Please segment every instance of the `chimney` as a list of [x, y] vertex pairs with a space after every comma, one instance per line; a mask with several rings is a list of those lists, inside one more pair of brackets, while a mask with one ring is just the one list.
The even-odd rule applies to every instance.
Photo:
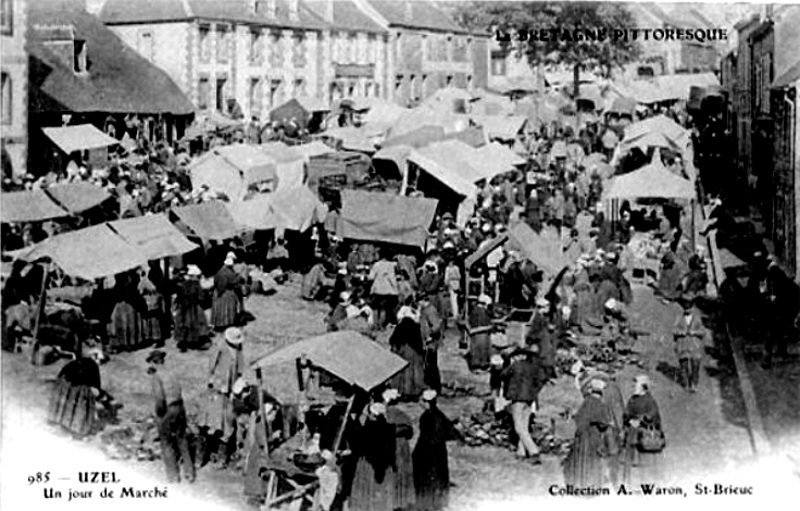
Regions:
[[288, 6], [289, 20], [295, 22], [299, 22], [299, 0], [288, 0]]
[[324, 19], [327, 23], [332, 24], [334, 23], [334, 0], [325, 0], [324, 11]]
[[85, 9], [90, 15], [98, 16], [107, 0], [85, 0]]

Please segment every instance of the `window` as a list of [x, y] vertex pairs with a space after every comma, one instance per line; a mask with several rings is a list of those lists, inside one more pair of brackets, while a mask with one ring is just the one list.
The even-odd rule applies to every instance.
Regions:
[[0, 21], [2, 25], [2, 35], [13, 36], [13, 0], [2, 0], [2, 3], [0, 3]]
[[491, 74], [494, 76], [505, 76], [507, 72], [507, 66], [506, 57], [501, 54], [493, 54], [491, 57]]
[[252, 29], [250, 33], [249, 56], [251, 65], [260, 65], [263, 61], [263, 53], [262, 34], [260, 29]]
[[255, 116], [260, 115], [262, 104], [262, 80], [256, 77], [250, 79], [249, 98], [249, 108], [251, 116]]
[[221, 112], [225, 113], [227, 111], [225, 99], [225, 90], [227, 79], [222, 77], [216, 79], [216, 109]]
[[292, 43], [292, 65], [296, 68], [300, 69], [305, 68], [307, 63], [306, 50], [306, 41], [305, 34], [301, 31], [297, 31], [293, 34]]
[[74, 72], [79, 73], [84, 73], [87, 69], [87, 61], [86, 50], [87, 48], [86, 41], [76, 39], [74, 42], [74, 53], [73, 66]]
[[154, 47], [153, 42], [153, 35], [151, 31], [141, 31], [138, 35], [138, 49], [139, 53], [152, 62], [154, 58], [153, 51]]
[[208, 63], [210, 59], [210, 46], [211, 42], [210, 33], [210, 28], [207, 24], [199, 27], [199, 40], [200, 58], [200, 62]]
[[221, 25], [217, 27], [217, 48], [216, 57], [218, 62], [228, 62], [230, 45], [229, 36], [230, 33], [227, 26]]
[[296, 78], [294, 81], [294, 97], [302, 96], [306, 96], [305, 84], [305, 80], [302, 78]]
[[198, 109], [204, 110], [209, 108], [210, 94], [210, 84], [208, 78], [200, 78], [198, 86]]
[[347, 44], [347, 63], [353, 63], [357, 62], [357, 55], [358, 43], [356, 34], [349, 34]]
[[369, 34], [367, 41], [367, 63], [375, 63], [378, 59], [378, 37], [374, 34]]
[[13, 117], [12, 112], [13, 112], [12, 107], [13, 94], [12, 89], [12, 81], [10, 77], [7, 73], [2, 73], [2, 110], [1, 114], [2, 118], [2, 125], [8, 125], [12, 124]]
[[281, 80], [271, 80], [270, 85], [270, 91], [269, 95], [270, 103], [270, 109], [280, 105], [281, 103]]

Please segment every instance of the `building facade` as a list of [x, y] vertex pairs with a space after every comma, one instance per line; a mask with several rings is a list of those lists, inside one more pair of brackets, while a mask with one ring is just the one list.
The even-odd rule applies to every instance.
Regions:
[[167, 72], [192, 100], [200, 112], [216, 110], [229, 114], [238, 108], [243, 114], [264, 117], [268, 111], [294, 96], [310, 96], [329, 101], [353, 96], [382, 98], [406, 103], [413, 98], [424, 98], [446, 85], [465, 87], [486, 87], [488, 75], [488, 37], [478, 37], [462, 29], [430, 2], [373, 2], [365, 0], [228, 0], [222, 3], [199, 0], [153, 0], [146, 11], [139, 9], [129, 0], [98, 0], [100, 18], [134, 49]]
[[488, 87], [489, 61], [489, 34], [476, 34], [462, 28], [431, 2], [409, 1], [355, 0], [358, 7], [389, 33], [388, 65], [391, 70], [392, 83], [389, 98], [400, 104], [406, 105], [417, 103], [442, 88], [450, 86], [468, 89]]
[[27, 127], [27, 119], [28, 59], [26, 50], [27, 30], [27, 6], [25, 0], [3, 0], [0, 4], [0, 17], [2, 21], [0, 36], [0, 46], [2, 50], [2, 103], [0, 109], [2, 140], [2, 166], [3, 178], [25, 174], [27, 170], [27, 148], [28, 144]]

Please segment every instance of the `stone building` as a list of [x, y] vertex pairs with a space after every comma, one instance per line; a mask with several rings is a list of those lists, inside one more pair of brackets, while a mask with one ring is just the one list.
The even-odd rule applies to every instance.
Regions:
[[0, 4], [0, 19], [2, 23], [0, 30], [0, 48], [2, 48], [2, 102], [0, 109], [2, 140], [2, 168], [3, 178], [26, 173], [27, 147], [28, 143], [27, 130], [27, 115], [28, 61], [26, 50], [27, 20], [27, 6], [25, 0], [3, 0]]
[[356, 3], [350, 0], [310, 0], [305, 3], [317, 16], [325, 21], [330, 29], [323, 32], [320, 57], [322, 64], [323, 87], [320, 92], [321, 99], [331, 102], [347, 97], [379, 97], [386, 98], [390, 91], [390, 71], [388, 66], [389, 46], [389, 32], [360, 9]]
[[422, 100], [443, 87], [452, 86], [469, 89], [477, 87], [486, 88], [488, 84], [489, 64], [489, 34], [475, 34], [459, 26], [445, 13], [436, 7], [432, 2], [420, 1], [355, 0], [359, 7], [388, 32], [390, 49], [388, 62], [393, 80], [390, 96], [395, 102], [405, 105]]
[[175, 80], [201, 113], [216, 110], [227, 114], [238, 110], [245, 114], [262, 117], [272, 108], [295, 96], [321, 96], [326, 87], [323, 53], [323, 32], [329, 27], [299, 0], [154, 0], [148, 3], [148, 10], [129, 0], [107, 0], [100, 11], [100, 19], [133, 48], [164, 70]]

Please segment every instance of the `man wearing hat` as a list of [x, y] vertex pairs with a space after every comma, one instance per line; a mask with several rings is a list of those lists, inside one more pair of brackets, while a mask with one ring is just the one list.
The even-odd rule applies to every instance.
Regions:
[[514, 424], [514, 429], [518, 437], [517, 456], [522, 457], [531, 457], [534, 463], [540, 463], [539, 456], [540, 450], [530, 435], [529, 424], [531, 415], [535, 409], [538, 398], [538, 394], [548, 379], [539, 359], [539, 345], [533, 344], [520, 350], [510, 365], [502, 371], [501, 376], [506, 382], [505, 398], [511, 402], [511, 412]]
[[182, 388], [174, 373], [159, 374], [158, 370], [164, 366], [166, 354], [163, 350], [155, 349], [147, 356], [146, 361], [149, 365], [147, 373], [151, 375], [151, 387], [154, 398], [156, 421], [161, 449], [167, 475], [168, 482], [174, 483], [181, 481], [179, 463], [183, 466], [185, 481], [192, 483], [195, 479], [195, 470], [186, 435], [187, 419], [182, 396]]
[[230, 446], [230, 441], [235, 431], [235, 415], [232, 404], [233, 387], [237, 380], [244, 375], [246, 364], [243, 352], [244, 335], [241, 329], [234, 327], [229, 327], [224, 334], [224, 343], [219, 346], [212, 359], [208, 384], [212, 399], [206, 415], [206, 425], [211, 436], [221, 435], [217, 458], [220, 465], [226, 466], [229, 460]]
[[676, 343], [675, 347], [682, 377], [682, 382], [685, 389], [692, 393], [696, 392], [699, 381], [700, 371], [705, 344], [710, 338], [709, 332], [703, 325], [699, 314], [691, 299], [680, 300], [683, 313], [676, 321], [673, 336]]

